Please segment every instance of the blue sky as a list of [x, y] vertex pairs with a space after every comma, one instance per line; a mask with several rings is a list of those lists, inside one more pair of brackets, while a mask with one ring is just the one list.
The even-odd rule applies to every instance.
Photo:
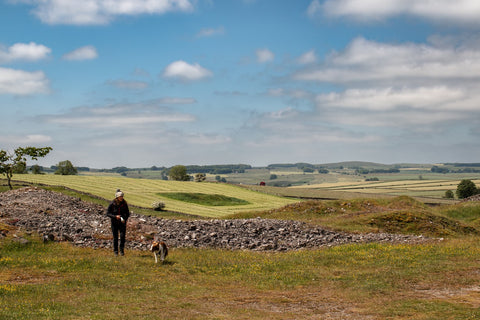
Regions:
[[480, 153], [480, 3], [476, 0], [107, 0], [0, 0], [0, 101], [2, 124], [0, 128], [0, 149], [12, 150], [18, 146], [51, 146], [54, 150], [38, 164], [49, 166], [68, 159], [76, 166], [98, 168], [240, 163], [262, 166], [274, 163], [310, 162], [315, 164], [355, 160], [394, 163], [479, 162]]

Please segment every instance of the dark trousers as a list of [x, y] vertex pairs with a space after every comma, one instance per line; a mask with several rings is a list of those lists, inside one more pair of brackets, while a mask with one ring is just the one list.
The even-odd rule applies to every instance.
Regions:
[[[120, 248], [120, 253], [124, 253], [125, 240], [126, 236], [126, 225], [125, 223], [117, 222], [116, 221], [112, 223], [111, 228], [112, 226], [113, 240], [113, 248], [115, 253], [119, 252], [119, 246]], [[120, 234], [120, 247], [118, 240]]]

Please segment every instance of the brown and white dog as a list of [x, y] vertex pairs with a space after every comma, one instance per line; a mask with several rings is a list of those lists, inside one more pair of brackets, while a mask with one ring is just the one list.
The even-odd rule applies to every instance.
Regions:
[[157, 254], [157, 252], [160, 256], [160, 259], [162, 262], [163, 263], [168, 254], [168, 249], [165, 243], [166, 242], [155, 240], [151, 243], [150, 251], [153, 252], [155, 259], [155, 263], [158, 263]]

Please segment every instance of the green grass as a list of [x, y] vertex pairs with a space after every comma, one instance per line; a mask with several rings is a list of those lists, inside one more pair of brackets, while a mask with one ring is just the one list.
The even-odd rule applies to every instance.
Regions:
[[218, 194], [187, 193], [176, 192], [174, 193], [158, 193], [159, 196], [165, 197], [170, 199], [203, 205], [210, 206], [222, 206], [245, 205], [250, 203], [248, 201], [232, 197], [230, 197]]
[[67, 244], [44, 244], [32, 237], [28, 245], [22, 245], [9, 238], [0, 241], [0, 319], [7, 319], [264, 319], [297, 319], [320, 318], [333, 310], [341, 310], [355, 319], [367, 314], [375, 319], [472, 319], [480, 317], [480, 298], [478, 264], [480, 260], [480, 244], [478, 239], [468, 238], [421, 245], [396, 245], [384, 244], [350, 245], [329, 248], [282, 253], [187, 249], [171, 249], [166, 265], [155, 265], [150, 252], [128, 251], [126, 257], [113, 257], [109, 250], [100, 250], [77, 248]]

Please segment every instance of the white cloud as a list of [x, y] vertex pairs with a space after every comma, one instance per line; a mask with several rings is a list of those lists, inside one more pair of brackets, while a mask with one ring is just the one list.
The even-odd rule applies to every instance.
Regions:
[[100, 117], [93, 115], [88, 115], [73, 117], [63, 116], [65, 117], [53, 117], [47, 122], [69, 126], [77, 126], [93, 128], [100, 128], [119, 127], [132, 126], [156, 124], [171, 122], [189, 122], [194, 120], [193, 116], [180, 114], [152, 115], [135, 115], [122, 114], [118, 115], [110, 115], [107, 117]]
[[315, 17], [321, 13], [322, 9], [322, 7], [319, 1], [320, 0], [313, 0], [310, 4], [307, 9], [307, 15], [312, 18]]
[[266, 95], [276, 97], [281, 97], [286, 96], [290, 98], [299, 99], [308, 99], [311, 97], [311, 93], [304, 90], [296, 89], [273, 88], [272, 88], [271, 88], [267, 90]]
[[257, 62], [262, 63], [270, 62], [274, 60], [275, 56], [270, 50], [266, 49], [257, 49], [256, 52]]
[[86, 25], [98, 25], [107, 24], [113, 20], [118, 16], [123, 15], [162, 14], [169, 12], [191, 12], [195, 9], [192, 0], [87, 0], [77, 1], [55, 0], [30, 0], [28, 3], [35, 5], [33, 12], [42, 22], [49, 24]]
[[[420, 87], [411, 89], [407, 88], [398, 89], [390, 88], [354, 89], [349, 89], [341, 93], [332, 93], [319, 95], [316, 100], [317, 104], [322, 107], [329, 107], [378, 111], [391, 110], [400, 108], [417, 109], [423, 109], [432, 111], [436, 111], [444, 109], [451, 109], [459, 111], [463, 107], [459, 101], [466, 99], [467, 93], [463, 90], [445, 87]], [[451, 103], [455, 103], [457, 105], [452, 107]]]
[[121, 89], [138, 90], [142, 90], [148, 88], [148, 84], [147, 82], [139, 81], [135, 81], [115, 80], [110, 80], [112, 81], [107, 81], [107, 84]]
[[299, 80], [339, 83], [373, 83], [412, 85], [412, 81], [425, 85], [425, 83], [437, 83], [450, 80], [455, 81], [463, 80], [467, 81], [478, 80], [480, 76], [480, 50], [471, 49], [467, 47], [436, 47], [432, 45], [411, 43], [403, 44], [389, 44], [370, 41], [363, 38], [358, 38], [353, 40], [343, 52], [335, 52], [330, 55], [319, 68], [309, 68], [298, 72], [294, 75], [294, 79]]
[[13, 69], [5, 68], [0, 68], [0, 94], [26, 95], [30, 95], [40, 93], [49, 93], [49, 81], [45, 75], [42, 71], [37, 71], [31, 72]]
[[[308, 67], [294, 74], [293, 80], [311, 81], [338, 84], [346, 88], [340, 91], [320, 94], [315, 97], [316, 108], [309, 120], [314, 119], [327, 122], [333, 126], [361, 132], [367, 132], [376, 128], [396, 128], [399, 135], [438, 131], [445, 132], [456, 126], [473, 127], [472, 119], [480, 117], [480, 50], [476, 44], [468, 41], [443, 41], [437, 37], [431, 44], [399, 43], [393, 44], [370, 41], [363, 38], [354, 39], [344, 50], [332, 53], [316, 68]], [[393, 133], [378, 133], [385, 137]]]
[[[417, 0], [326, 0], [322, 7], [324, 14], [331, 16], [343, 16], [361, 20], [379, 20], [399, 15], [410, 15], [437, 21], [445, 21], [450, 23], [465, 24], [479, 24], [480, 6], [480, 2], [476, 0], [458, 0], [454, 1], [448, 0], [425, 0], [421, 1]], [[316, 12], [320, 10], [318, 0], [314, 0], [310, 5], [309, 10], [310, 13], [310, 7], [316, 8], [311, 10]]]
[[218, 35], [222, 35], [225, 34], [225, 28], [222, 26], [221, 26], [217, 28], [206, 28], [199, 30], [201, 31], [197, 33], [196, 37], [199, 38], [206, 37], [210, 37]]
[[90, 46], [85, 46], [72, 51], [66, 54], [62, 57], [65, 60], [76, 60], [74, 61], [89, 60], [95, 59], [99, 56], [98, 55], [96, 48], [94, 46], [88, 45]]
[[349, 126], [359, 128], [379, 127], [398, 128], [410, 132], [427, 131], [432, 130], [436, 126], [449, 125], [453, 122], [466, 124], [471, 117], [476, 117], [480, 112], [480, 107], [478, 103], [480, 95], [474, 92], [468, 92], [468, 90], [451, 88], [444, 87], [425, 87], [396, 89], [392, 88], [351, 89], [338, 93], [334, 92], [326, 94], [321, 94], [316, 97], [317, 114], [321, 115], [323, 120], [338, 126]]
[[316, 54], [315, 53], [315, 49], [314, 51], [313, 49], [307, 52], [306, 52], [300, 56], [297, 60], [298, 63], [303, 64], [311, 64], [316, 62], [317, 60]]
[[7, 48], [0, 47], [0, 63], [8, 63], [16, 61], [36, 61], [44, 59], [48, 57], [51, 52], [51, 49], [43, 45], [37, 44], [33, 42], [28, 43], [17, 43]]
[[58, 115], [51, 115], [40, 117], [41, 121], [71, 127], [69, 126], [84, 128], [135, 128], [139, 126], [143, 128], [168, 123], [182, 123], [195, 121], [195, 116], [188, 114], [175, 112], [165, 107], [161, 107], [161, 99], [158, 100], [128, 104], [117, 104], [100, 107], [81, 107], [75, 108], [64, 114]]
[[[350, 131], [342, 129], [329, 119], [325, 121], [318, 113], [306, 112], [302, 112], [290, 107], [273, 112], [270, 112], [254, 116], [248, 121], [249, 125], [245, 127], [243, 134], [247, 144], [251, 146], [270, 148], [288, 147], [289, 150], [295, 149], [314, 148], [321, 143], [370, 143], [381, 139], [376, 135]], [[322, 148], [329, 148], [325, 145], [321, 145]]]
[[285, 89], [281, 88], [272, 88], [267, 90], [267, 95], [276, 97], [283, 96], [286, 94]]
[[19, 145], [17, 144], [25, 145], [35, 145], [44, 143], [48, 143], [52, 141], [52, 137], [40, 134], [32, 134], [30, 135], [14, 135], [0, 136], [0, 142], [3, 144]]
[[216, 134], [210, 134], [198, 133], [196, 134], [192, 134], [188, 135], [184, 138], [188, 144], [195, 145], [209, 145], [224, 144], [229, 143], [233, 140], [229, 137]]
[[214, 74], [209, 70], [204, 68], [197, 63], [193, 64], [189, 64], [184, 61], [180, 60], [172, 63], [168, 65], [165, 69], [163, 73], [163, 77], [177, 79], [187, 81], [192, 81], [199, 80], [210, 77]]
[[188, 104], [192, 104], [198, 102], [193, 98], [188, 98], [170, 97], [164, 97], [166, 98], [157, 99], [158, 103], [171, 105]]

